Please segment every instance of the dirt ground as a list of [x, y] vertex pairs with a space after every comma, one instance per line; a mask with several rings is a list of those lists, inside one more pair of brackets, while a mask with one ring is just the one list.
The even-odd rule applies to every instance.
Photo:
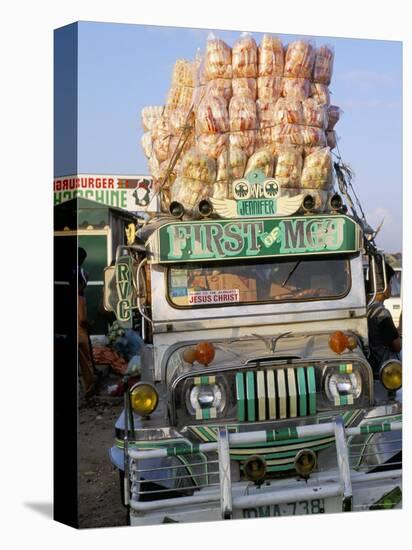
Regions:
[[127, 515], [126, 510], [121, 503], [118, 471], [111, 464], [108, 452], [114, 441], [114, 428], [115, 422], [122, 409], [122, 398], [94, 397], [86, 401], [82, 398], [79, 409], [79, 528], [91, 528], [127, 525]]

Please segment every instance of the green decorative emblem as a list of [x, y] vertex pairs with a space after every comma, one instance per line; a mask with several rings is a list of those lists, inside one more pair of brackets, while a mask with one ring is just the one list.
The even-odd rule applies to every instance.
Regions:
[[243, 178], [234, 181], [232, 185], [232, 191], [234, 199], [211, 199], [215, 212], [224, 218], [233, 218], [237, 217], [244, 218], [252, 217], [283, 216], [294, 214], [302, 204], [303, 195], [301, 194], [291, 197], [280, 197], [281, 188], [277, 181], [273, 178], [266, 178], [263, 172], [257, 170], [249, 173]]

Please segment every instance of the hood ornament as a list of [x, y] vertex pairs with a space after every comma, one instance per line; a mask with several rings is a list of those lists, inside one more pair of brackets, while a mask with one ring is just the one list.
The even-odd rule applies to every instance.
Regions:
[[283, 337], [285, 337], [291, 334], [293, 332], [289, 331], [284, 333], [283, 333], [275, 337], [272, 337], [271, 340], [271, 351], [274, 355], [276, 348], [277, 342]]
[[269, 351], [274, 354], [276, 349], [276, 345], [278, 341], [279, 340], [283, 337], [285, 337], [293, 333], [291, 332], [293, 331], [289, 331], [280, 334], [269, 339], [268, 338], [258, 334], [252, 332], [252, 336], [254, 336], [262, 340], [265, 344]]

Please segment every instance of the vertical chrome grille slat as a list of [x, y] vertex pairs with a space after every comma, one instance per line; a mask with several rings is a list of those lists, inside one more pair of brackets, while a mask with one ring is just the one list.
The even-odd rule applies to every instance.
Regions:
[[292, 418], [297, 417], [298, 412], [297, 409], [297, 389], [296, 384], [295, 369], [291, 368], [287, 368], [288, 391], [289, 395], [289, 417]]
[[268, 406], [268, 413], [269, 411], [268, 420], [275, 420], [277, 417], [276, 394], [275, 376], [273, 370], [267, 370], [266, 373], [267, 392]]
[[277, 381], [277, 385], [279, 404], [279, 419], [287, 419], [287, 400], [286, 383], [286, 379], [284, 369], [276, 369]]
[[256, 376], [257, 401], [258, 415], [258, 420], [267, 420], [266, 413], [266, 397], [265, 380], [264, 371], [257, 371]]

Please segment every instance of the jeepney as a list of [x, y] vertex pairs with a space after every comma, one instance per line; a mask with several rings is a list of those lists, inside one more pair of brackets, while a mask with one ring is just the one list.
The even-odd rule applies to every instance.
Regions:
[[[135, 314], [140, 318], [142, 379], [124, 393], [124, 411], [115, 425], [116, 439], [109, 456], [121, 475], [124, 504], [129, 508], [131, 525], [369, 510], [401, 507], [401, 363], [395, 359], [386, 362], [376, 374], [368, 362], [367, 311], [380, 289], [377, 275], [382, 257], [364, 235], [368, 229], [357, 215], [349, 215], [340, 195], [328, 196], [321, 209], [310, 195], [282, 193], [274, 179], [257, 172], [233, 183], [233, 199], [200, 203], [196, 215], [186, 216], [180, 204], [170, 204], [170, 214], [163, 213], [138, 226], [133, 244], [119, 248], [115, 264], [105, 272], [105, 306], [116, 313], [119, 324], [130, 328]], [[364, 269], [365, 258], [369, 266], [367, 281]]]

